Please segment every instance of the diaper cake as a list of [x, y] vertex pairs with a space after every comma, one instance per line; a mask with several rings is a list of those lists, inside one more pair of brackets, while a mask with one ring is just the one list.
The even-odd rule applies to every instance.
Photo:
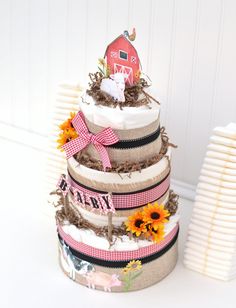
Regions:
[[139, 56], [131, 42], [135, 39], [136, 34], [134, 29], [131, 35], [126, 30], [106, 47], [104, 58], [99, 59], [97, 72], [89, 74], [90, 81], [87, 89], [81, 93], [78, 104], [78, 113], [73, 113], [61, 124], [58, 141], [60, 150], [64, 152], [67, 160], [67, 170], [61, 175], [54, 194], [58, 195], [56, 217], [59, 251], [59, 264], [64, 273], [76, 282], [93, 289], [116, 292], [132, 291], [147, 287], [161, 280], [174, 269], [177, 259], [177, 241], [179, 228], [178, 197], [170, 188], [171, 150], [175, 146], [170, 142], [164, 128], [160, 124], [160, 104], [151, 94], [150, 81], [142, 71]]

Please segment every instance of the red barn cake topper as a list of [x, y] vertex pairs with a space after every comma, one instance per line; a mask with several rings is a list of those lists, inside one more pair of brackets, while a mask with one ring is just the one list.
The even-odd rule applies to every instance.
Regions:
[[111, 42], [107, 47], [105, 53], [104, 58], [106, 58], [107, 65], [109, 69], [111, 74], [121, 73], [124, 75], [125, 81], [127, 85], [132, 85], [138, 82], [140, 78], [140, 66], [141, 68], [139, 57], [137, 52], [135, 48], [131, 43], [136, 37], [135, 27], [132, 33], [133, 34], [129, 35], [128, 31], [124, 31], [124, 33]]

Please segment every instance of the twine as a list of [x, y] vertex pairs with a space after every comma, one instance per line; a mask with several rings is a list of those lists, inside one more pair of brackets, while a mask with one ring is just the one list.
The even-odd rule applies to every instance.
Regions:
[[176, 193], [175, 194], [173, 190], [170, 190], [169, 194], [169, 198], [167, 204], [165, 205], [165, 209], [169, 211], [170, 215], [171, 216], [172, 216], [177, 212], [178, 208], [178, 203], [179, 197]]

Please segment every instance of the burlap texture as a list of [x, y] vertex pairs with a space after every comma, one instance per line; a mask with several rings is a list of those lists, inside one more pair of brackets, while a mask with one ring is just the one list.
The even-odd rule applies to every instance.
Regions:
[[[107, 147], [108, 154], [111, 161], [114, 162], [121, 163], [127, 161], [139, 162], [152, 157], [156, 154], [159, 153], [162, 145], [161, 133], [158, 138], [154, 141], [144, 146], [128, 149], [116, 149]], [[123, 130], [113, 130], [119, 138], [121, 140], [129, 140], [141, 138], [147, 136], [156, 131], [160, 123], [159, 124], [159, 118], [153, 122], [146, 126], [140, 128]], [[94, 146], [90, 144], [90, 145], [85, 148], [82, 152], [89, 154], [92, 158], [97, 160], [101, 160], [100, 156]], [[105, 128], [97, 125], [91, 122], [87, 119], [84, 119], [88, 127], [89, 131], [95, 134], [101, 131]]]
[[[175, 243], [167, 252], [157, 259], [142, 265], [141, 273], [137, 279], [134, 279], [129, 291], [133, 291], [145, 288], [150, 286], [158, 282], [168, 275], [174, 268], [176, 264], [178, 256], [178, 245], [177, 240]], [[121, 281], [124, 276], [121, 268], [110, 268], [94, 265], [96, 272], [101, 272], [106, 273], [110, 275], [115, 274], [119, 275], [119, 278]], [[75, 281], [82, 285], [87, 286], [87, 282], [85, 277], [81, 275], [76, 273]], [[112, 292], [124, 292], [124, 284], [123, 282], [121, 286], [110, 287]], [[64, 270], [60, 261], [61, 255], [60, 248], [59, 251], [59, 263], [64, 273], [69, 277], [69, 273]], [[96, 290], [103, 290], [103, 288], [99, 286], [96, 286]]]
[[[153, 122], [146, 126], [138, 128], [133, 129], [119, 130], [113, 130], [120, 140], [130, 140], [135, 139], [142, 138], [151, 134], [155, 132], [158, 128], [160, 124], [159, 117], [157, 120]], [[106, 127], [99, 126], [91, 122], [87, 119], [85, 119], [86, 124], [88, 128], [91, 133], [96, 134], [106, 128]]]
[[[136, 191], [147, 188], [159, 182], [165, 178], [170, 171], [169, 163], [166, 168], [163, 172], [159, 174], [154, 177], [144, 181], [139, 182], [135, 182], [131, 184], [104, 183], [100, 182], [99, 182], [92, 179], [89, 179], [82, 176], [76, 172], [76, 168], [71, 166], [69, 162], [68, 165], [68, 169], [73, 178], [80, 183], [88, 187], [98, 190], [108, 192], [123, 193]], [[140, 172], [140, 177], [142, 177], [142, 172]], [[115, 176], [115, 177], [120, 175], [117, 174], [113, 175]], [[101, 181], [102, 179], [102, 172], [101, 174]], [[132, 179], [132, 175], [131, 173], [131, 177]]]
[[[143, 146], [127, 149], [118, 149], [107, 147], [106, 148], [111, 162], [122, 163], [127, 162], [125, 161], [130, 161], [134, 162], [134, 163], [143, 161], [151, 158], [160, 152], [162, 144], [161, 135], [161, 133], [158, 138], [154, 141], [150, 143]], [[83, 151], [83, 153], [90, 155], [93, 159], [100, 161], [101, 161], [101, 158], [98, 152], [95, 147], [91, 144], [89, 144]]]
[[[141, 210], [147, 205], [144, 205], [144, 206], [127, 210], [116, 210], [116, 211], [113, 215], [114, 219], [116, 217], [124, 217], [124, 220], [126, 220], [128, 216], [130, 216], [134, 214], [137, 210]], [[98, 218], [103, 215], [107, 216], [107, 214], [104, 214], [99, 211], [100, 210], [95, 209], [90, 206], [86, 206], [82, 208], [90, 212], [91, 210], [93, 213], [98, 215]], [[78, 205], [73, 204], [72, 198], [73, 198], [72, 194], [70, 192], [70, 198], [72, 202], [67, 206], [71, 207], [74, 211], [76, 213], [80, 212], [79, 211], [79, 207], [83, 205], [78, 204]], [[160, 204], [161, 204], [165, 205], [164, 200], [167, 200], [168, 202], [169, 188], [164, 195], [156, 201]]]

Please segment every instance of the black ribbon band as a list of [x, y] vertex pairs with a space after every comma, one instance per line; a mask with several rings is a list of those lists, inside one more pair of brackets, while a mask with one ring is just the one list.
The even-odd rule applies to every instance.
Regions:
[[160, 125], [157, 130], [149, 135], [146, 136], [141, 138], [129, 140], [121, 140], [114, 144], [107, 146], [108, 147], [115, 149], [127, 149], [139, 147], [146, 145], [154, 141], [159, 137], [160, 133]]
[[[156, 187], [166, 180], [167, 177], [169, 176], [170, 172], [166, 175], [166, 177], [162, 179], [162, 180], [157, 183], [153, 184], [153, 185], [143, 189], [135, 191], [129, 192], [118, 192], [120, 193], [111, 192], [113, 196], [114, 195], [129, 195], [144, 192]], [[69, 177], [78, 185], [86, 189], [99, 194], [105, 194], [109, 193], [105, 191], [101, 191], [87, 186], [79, 182], [75, 179], [74, 179], [69, 171], [67, 169]]]
[[[70, 247], [62, 238], [58, 232], [58, 236], [61, 243], [62, 239], [68, 247], [72, 254], [76, 257], [82, 260], [86, 261], [95, 265], [97, 265], [110, 268], [121, 268], [125, 267], [130, 260], [113, 261], [95, 258], [80, 252]], [[145, 257], [139, 259], [142, 263], [143, 264], [153, 261], [157, 259], [163, 255], [169, 250], [170, 250], [172, 246], [176, 243], [178, 236], [179, 230], [178, 228], [177, 232], [172, 240], [162, 249], [155, 253]]]

